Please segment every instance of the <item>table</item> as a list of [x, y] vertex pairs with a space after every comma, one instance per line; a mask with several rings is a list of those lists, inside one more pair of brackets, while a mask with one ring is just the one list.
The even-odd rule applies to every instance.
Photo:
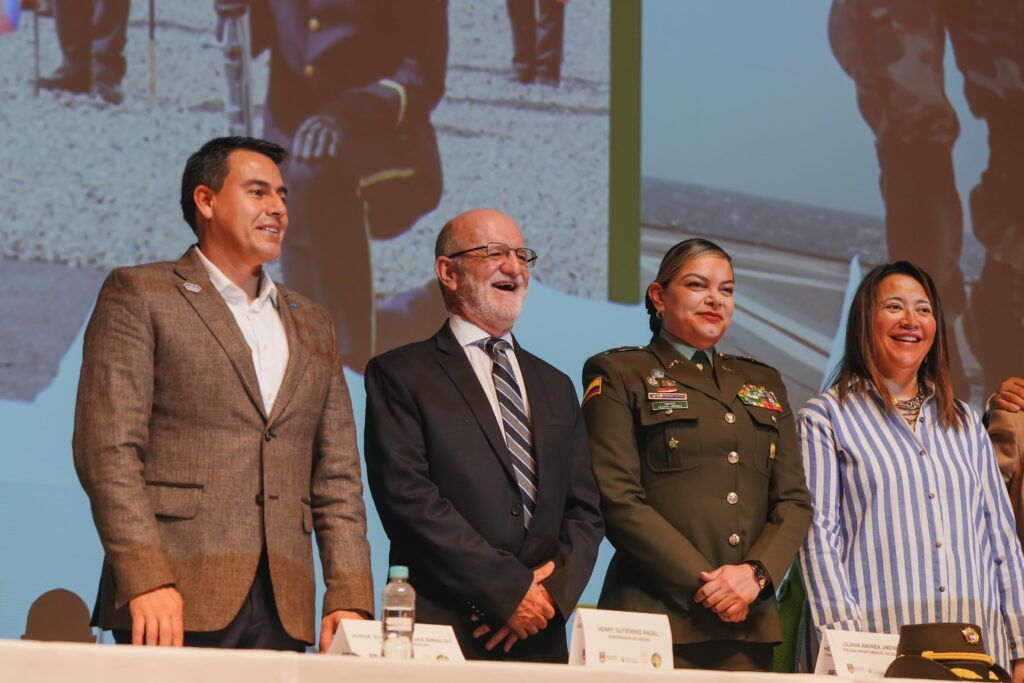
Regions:
[[[0, 640], [0, 681], [16, 683], [228, 683], [234, 681], [249, 683], [387, 683], [395, 682], [438, 683], [541, 683], [638, 683], [674, 681], [681, 683], [734, 683], [750, 680], [760, 683], [836, 683], [833, 677], [785, 674], [751, 674], [708, 671], [625, 671], [561, 665], [478, 662], [388, 661], [345, 656], [190, 648], [178, 649]], [[870, 679], [844, 679], [844, 683], [864, 683]]]

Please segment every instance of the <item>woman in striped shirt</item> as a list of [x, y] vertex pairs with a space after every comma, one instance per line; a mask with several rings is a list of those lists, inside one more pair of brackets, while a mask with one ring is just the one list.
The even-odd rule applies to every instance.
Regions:
[[802, 455], [814, 506], [813, 525], [799, 556], [815, 627], [898, 634], [901, 625], [934, 622], [970, 622], [980, 625], [991, 653], [1004, 668], [1012, 664], [1015, 683], [1024, 680], [1024, 563], [1009, 503], [988, 437], [977, 415], [952, 395], [941, 304], [931, 277], [908, 262], [898, 262], [873, 268], [860, 285], [849, 312], [844, 357], [830, 389], [803, 406], [797, 422]]

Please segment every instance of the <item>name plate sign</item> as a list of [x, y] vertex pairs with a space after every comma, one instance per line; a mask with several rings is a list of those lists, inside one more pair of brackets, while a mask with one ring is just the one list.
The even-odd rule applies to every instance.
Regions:
[[818, 675], [835, 675], [841, 677], [884, 677], [885, 671], [896, 657], [899, 639], [898, 635], [831, 629], [822, 629], [822, 640], [814, 673]]
[[[382, 639], [382, 622], [356, 619], [342, 619], [327, 654], [353, 655], [370, 658], [381, 658]], [[424, 661], [428, 660], [441, 661], [466, 661], [450, 625], [422, 624], [415, 624], [412, 638], [414, 659]]]
[[662, 669], [671, 671], [673, 667], [672, 639], [667, 615], [581, 608], [576, 611], [571, 640], [569, 664], [616, 669]]

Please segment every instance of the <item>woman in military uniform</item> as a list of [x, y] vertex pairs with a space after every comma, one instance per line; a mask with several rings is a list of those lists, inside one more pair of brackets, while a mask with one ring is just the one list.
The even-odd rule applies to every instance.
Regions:
[[806, 534], [812, 513], [795, 435], [793, 417], [779, 372], [754, 360], [714, 351], [732, 320], [734, 277], [730, 256], [713, 242], [693, 238], [673, 246], [663, 258], [657, 278], [646, 291], [653, 338], [648, 346], [612, 349], [589, 359], [584, 368], [584, 407], [595, 474], [601, 491], [607, 534], [616, 551], [607, 573], [599, 604], [603, 608], [668, 614], [672, 632], [676, 667], [736, 670], [770, 670], [773, 647], [783, 639], [772, 587], [782, 580]]

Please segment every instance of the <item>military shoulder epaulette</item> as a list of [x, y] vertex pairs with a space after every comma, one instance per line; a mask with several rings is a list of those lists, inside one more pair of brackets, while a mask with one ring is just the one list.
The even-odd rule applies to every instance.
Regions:
[[645, 351], [649, 348], [645, 345], [639, 345], [637, 346], [620, 346], [612, 348], [601, 353], [604, 355], [628, 351]]
[[766, 367], [774, 370], [774, 367], [753, 357], [719, 353], [718, 356], [724, 360], [738, 360], [748, 362]]

